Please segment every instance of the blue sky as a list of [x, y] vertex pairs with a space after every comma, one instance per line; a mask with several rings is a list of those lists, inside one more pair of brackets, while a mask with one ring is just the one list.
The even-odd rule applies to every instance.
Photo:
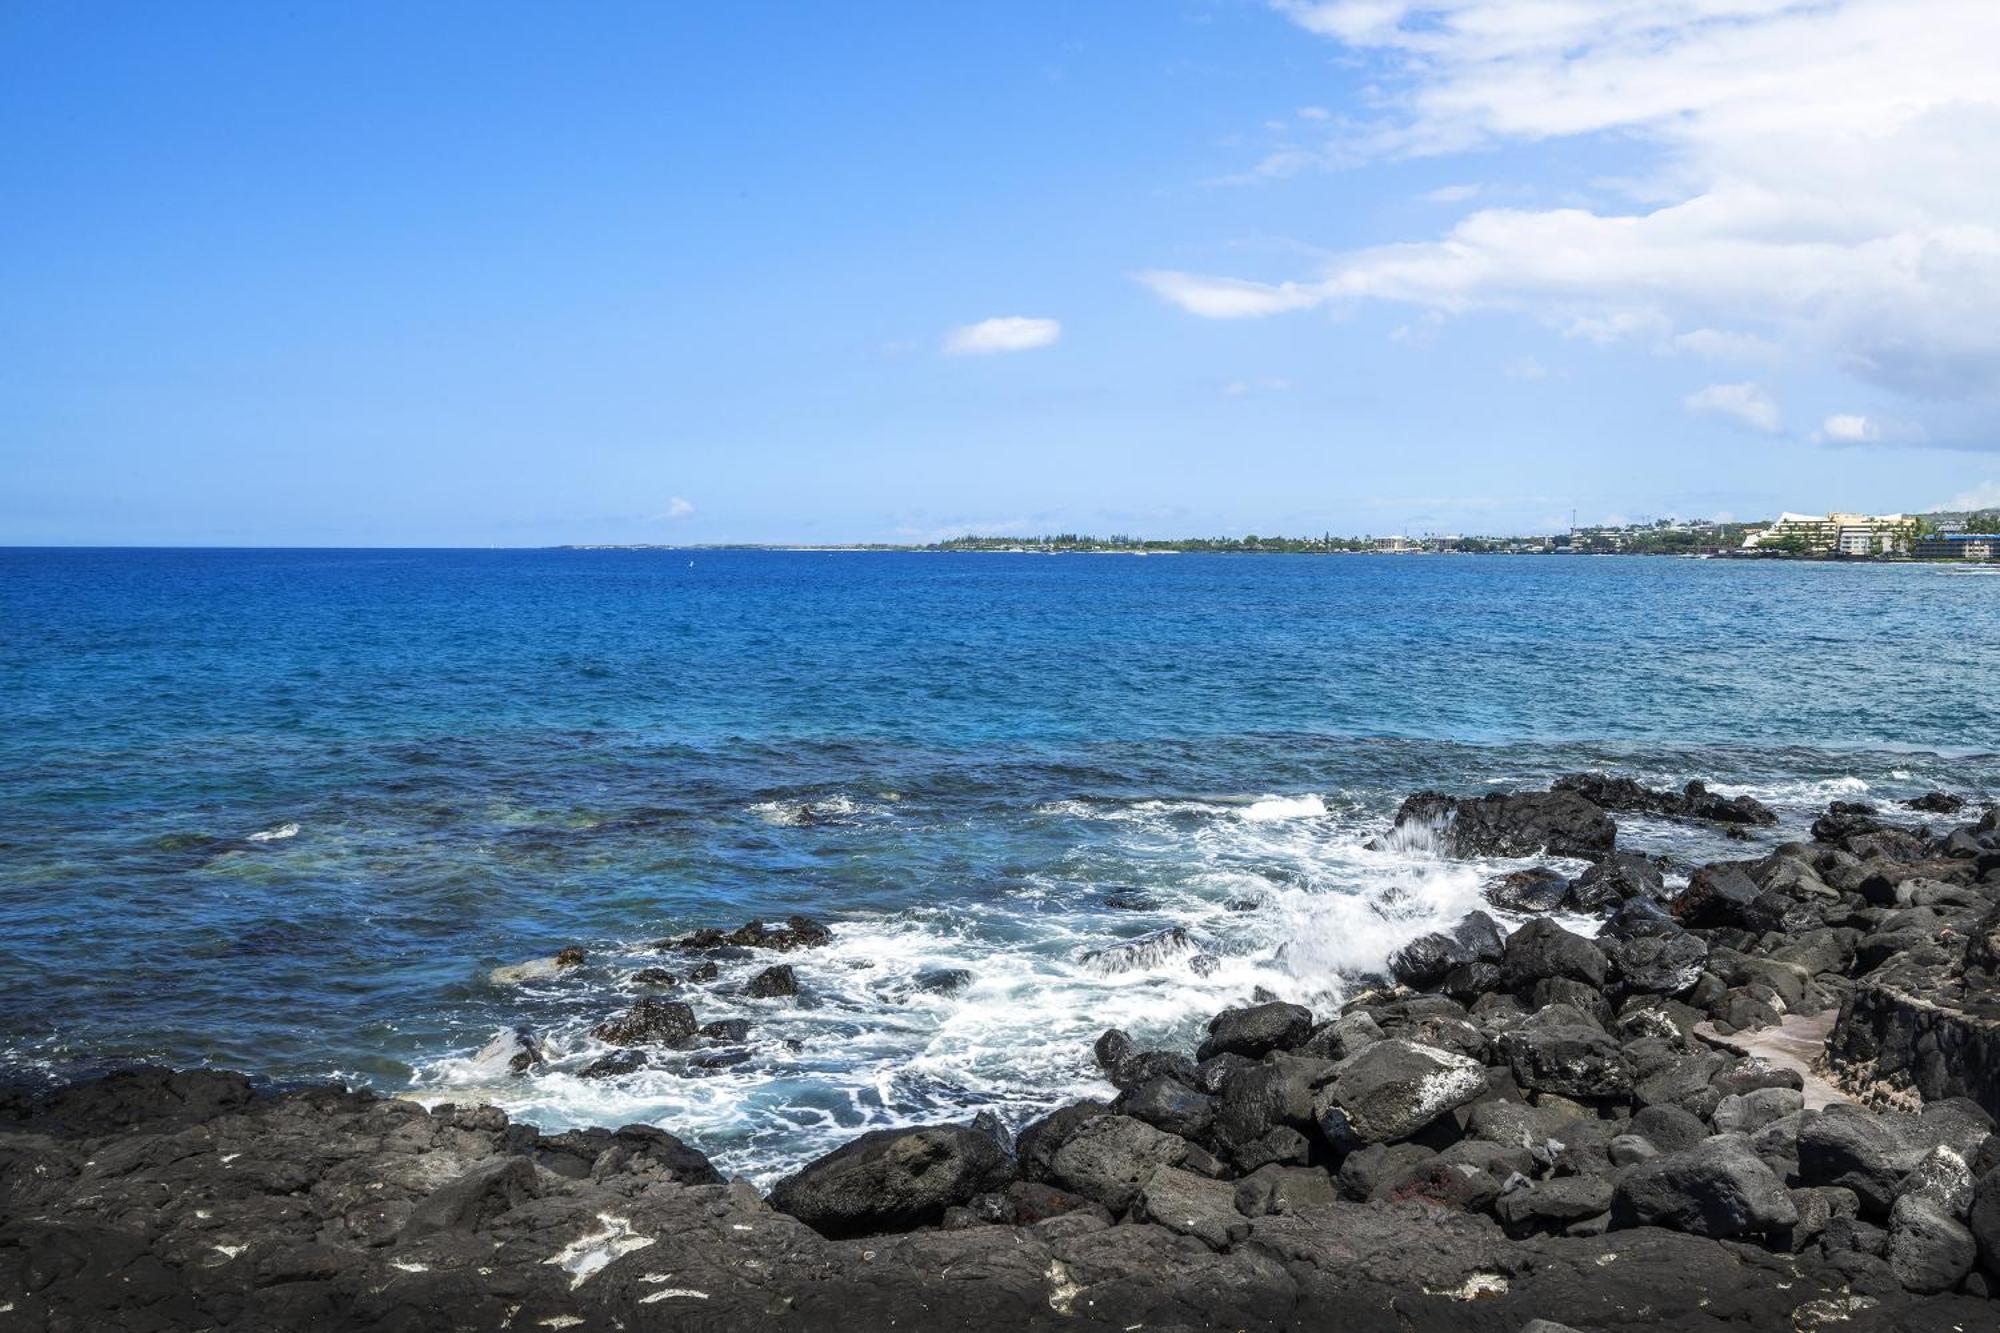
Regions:
[[[1945, 0], [1825, 6], [1766, 0], [1613, 0], [1580, 16], [1471, 0], [1271, 5], [1219, 2], [1108, 5], [118, 5], [14, 3], [0, 9], [0, 540], [11, 543], [538, 544], [574, 541], [923, 540], [964, 531], [1347, 532], [1538, 530], [1590, 519], [2000, 502], [1994, 375], [2000, 331], [2000, 106], [1991, 8]], [[1952, 151], [1949, 172], [1913, 159], [1913, 140]]]

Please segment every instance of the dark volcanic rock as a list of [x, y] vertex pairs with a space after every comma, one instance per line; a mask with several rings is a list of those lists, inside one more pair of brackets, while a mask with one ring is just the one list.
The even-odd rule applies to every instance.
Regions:
[[1619, 1179], [1612, 1209], [1614, 1224], [1625, 1226], [1653, 1225], [1718, 1238], [1769, 1233], [1790, 1227], [1799, 1219], [1796, 1206], [1784, 1186], [1741, 1135], [1719, 1135], [1683, 1151], [1666, 1154], [1629, 1168]]
[[767, 968], [752, 978], [747, 985], [744, 993], [751, 998], [778, 998], [796, 996], [801, 992], [793, 967], [785, 963]]
[[594, 1031], [598, 1039], [612, 1045], [623, 1046], [659, 1045], [684, 1046], [697, 1032], [699, 1025], [691, 1008], [682, 1002], [647, 998], [640, 1000], [625, 1012], [600, 1024]]
[[1314, 1113], [1324, 1136], [1337, 1147], [1346, 1148], [1407, 1138], [1447, 1113], [1478, 1098], [1488, 1090], [1485, 1072], [1475, 1060], [1393, 1038], [1374, 1043], [1344, 1062], [1315, 1098]]
[[1600, 988], [1607, 977], [1608, 967], [1605, 954], [1595, 943], [1564, 929], [1553, 921], [1543, 918], [1529, 921], [1508, 937], [1501, 966], [1504, 983], [1511, 989], [1523, 989], [1546, 978], [1565, 978]]
[[1272, 1002], [1246, 1008], [1225, 1010], [1210, 1021], [1207, 1037], [1197, 1052], [1196, 1060], [1205, 1061], [1226, 1052], [1254, 1059], [1274, 1050], [1293, 1048], [1304, 1042], [1312, 1027], [1312, 1013], [1302, 1006], [1280, 1002]]
[[1004, 1186], [1013, 1174], [1013, 1164], [990, 1135], [963, 1126], [934, 1126], [912, 1129], [875, 1131], [864, 1135], [781, 1180], [771, 1189], [771, 1206], [802, 1221], [823, 1235], [843, 1236], [905, 1230], [941, 1220], [946, 1208], [969, 1200], [976, 1194]]
[[1940, 791], [1933, 791], [1917, 797], [1902, 801], [1901, 804], [1910, 809], [1928, 813], [1954, 814], [1963, 809], [1966, 803], [1963, 797]]
[[1106, 1115], [1088, 1120], [1078, 1127], [1054, 1154], [1049, 1175], [1053, 1182], [1109, 1208], [1116, 1215], [1130, 1209], [1156, 1167], [1178, 1165], [1186, 1158], [1190, 1145], [1184, 1140], [1124, 1115]]
[[1443, 851], [1453, 856], [1532, 856], [1540, 853], [1594, 859], [1613, 850], [1616, 827], [1603, 810], [1573, 793], [1497, 793], [1475, 798], [1454, 797], [1435, 792], [1422, 792], [1407, 798], [1397, 812], [1395, 827], [1407, 837], [1416, 829], [1433, 829]]
[[1710, 792], [1700, 780], [1691, 781], [1680, 791], [1650, 789], [1630, 778], [1599, 773], [1577, 773], [1557, 778], [1552, 789], [1572, 792], [1609, 811], [1652, 814], [1672, 818], [1690, 818], [1730, 824], [1771, 825], [1777, 823], [1776, 813], [1750, 796], [1726, 798]]
[[1570, 881], [1558, 872], [1545, 866], [1508, 873], [1488, 883], [1483, 891], [1487, 901], [1505, 911], [1527, 914], [1557, 911], [1569, 901]]
[[1690, 990], [1701, 975], [1708, 960], [1707, 943], [1691, 931], [1677, 930], [1671, 933], [1638, 936], [1621, 940], [1611, 948], [1610, 957], [1628, 990], [1677, 997]]
[[1501, 1035], [1498, 1045], [1520, 1087], [1572, 1098], [1607, 1098], [1628, 1095], [1634, 1083], [1631, 1067], [1618, 1043], [1600, 1028], [1582, 1022], [1558, 1021], [1538, 1024], [1531, 1022]]

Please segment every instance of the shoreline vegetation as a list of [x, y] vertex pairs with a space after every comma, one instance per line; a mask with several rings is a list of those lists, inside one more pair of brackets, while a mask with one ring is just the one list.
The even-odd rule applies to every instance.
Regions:
[[[1540, 865], [1489, 880], [1483, 909], [1408, 944], [1320, 1012], [1257, 992], [1215, 1015], [1197, 1049], [1150, 1049], [1111, 1029], [1093, 1047], [1107, 1090], [1014, 1130], [989, 1115], [864, 1132], [760, 1193], [664, 1127], [542, 1132], [490, 1106], [433, 1105], [328, 1086], [273, 1088], [232, 1073], [134, 1068], [48, 1090], [0, 1092], [0, 1312], [23, 1327], [58, 1329], [888, 1328], [1568, 1330], [1765, 1328], [1962, 1329], [1993, 1326], [2000, 1263], [2000, 810], [1940, 790], [1888, 807], [1834, 801], [1796, 838], [1754, 858], [1681, 866], [1619, 849], [1617, 819], [1694, 821], [1726, 831], [1780, 824], [1757, 800], [1579, 772], [1538, 791], [1410, 795], [1380, 838], [1434, 846], [1441, 857], [1562, 858], [1582, 873]], [[842, 927], [797, 917], [660, 940], [662, 960], [693, 967], [681, 1001], [643, 999], [607, 1018], [598, 1035], [638, 1056], [746, 1040], [697, 1025], [702, 960], [732, 948], [776, 956], [823, 947]], [[518, 1074], [538, 1058], [526, 1032], [501, 1054]]]
[[[1521, 535], [1409, 535], [1223, 536], [1157, 539], [1118, 534], [967, 535], [925, 543], [719, 543], [684, 545], [664, 543], [568, 543], [552, 549], [578, 551], [746, 551], [1124, 555], [1233, 554], [1352, 555], [1356, 554], [1599, 555], [1610, 554], [1768, 560], [1808, 560], [1845, 563], [1958, 563], [1955, 557], [1879, 553], [1863, 555], [1813, 549], [1794, 539], [1747, 547], [1744, 539], [1770, 530], [1771, 522], [1750, 523], [1660, 520], [1649, 523], [1574, 528], [1565, 533]], [[1916, 515], [1911, 522], [1920, 531], [1936, 531], [1948, 524], [1970, 531], [2000, 531], [2000, 510], [1969, 513]]]

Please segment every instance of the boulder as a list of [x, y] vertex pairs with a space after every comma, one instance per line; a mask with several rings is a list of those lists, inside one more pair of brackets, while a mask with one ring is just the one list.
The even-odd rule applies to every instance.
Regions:
[[1022, 1176], [1030, 1181], [1045, 1182], [1053, 1178], [1053, 1161], [1056, 1151], [1087, 1121], [1113, 1113], [1109, 1104], [1097, 1101], [1083, 1101], [1065, 1106], [1023, 1127], [1016, 1137], [1016, 1150]]
[[1488, 883], [1484, 890], [1485, 900], [1502, 910], [1519, 914], [1534, 914], [1556, 911], [1565, 906], [1569, 899], [1571, 885], [1569, 880], [1558, 872], [1547, 867], [1537, 867], [1506, 874]]
[[1610, 948], [1610, 960], [1629, 991], [1678, 997], [1691, 989], [1706, 967], [1709, 951], [1705, 940], [1691, 931], [1676, 930], [1666, 933], [1640, 935], [1620, 940]]
[[1439, 844], [1448, 855], [1460, 857], [1494, 856], [1523, 857], [1545, 852], [1551, 855], [1595, 859], [1613, 850], [1617, 828], [1602, 809], [1572, 792], [1497, 793], [1475, 798], [1454, 797], [1435, 792], [1421, 792], [1403, 801], [1395, 820], [1398, 831], [1425, 828], [1434, 830]]
[[1488, 1087], [1482, 1065], [1469, 1058], [1392, 1037], [1370, 1045], [1338, 1066], [1333, 1078], [1318, 1092], [1312, 1107], [1321, 1132], [1338, 1148], [1405, 1139], [1441, 1116], [1482, 1096]]
[[1272, 1164], [1260, 1167], [1236, 1182], [1234, 1193], [1235, 1206], [1240, 1213], [1250, 1217], [1294, 1213], [1303, 1208], [1331, 1205], [1340, 1197], [1333, 1179], [1326, 1171], [1309, 1167], [1291, 1167]]
[[1503, 982], [1511, 990], [1525, 990], [1544, 978], [1564, 978], [1601, 988], [1609, 971], [1605, 954], [1591, 941], [1570, 932], [1548, 918], [1538, 918], [1525, 923], [1507, 938], [1501, 965]]
[[1203, 1094], [1172, 1078], [1156, 1077], [1121, 1095], [1114, 1104], [1114, 1111], [1140, 1120], [1169, 1133], [1193, 1140], [1205, 1136], [1214, 1119], [1217, 1103], [1216, 1097]]
[[1250, 1226], [1236, 1206], [1236, 1185], [1208, 1178], [1171, 1166], [1156, 1166], [1138, 1192], [1133, 1215], [1183, 1235], [1193, 1236], [1216, 1251], [1249, 1234]]
[[1593, 913], [1608, 913], [1629, 900], [1636, 898], [1652, 901], [1663, 899], [1666, 895], [1660, 870], [1650, 859], [1636, 854], [1613, 852], [1588, 868], [1571, 885], [1570, 902], [1576, 910]]
[[1224, 1010], [1209, 1022], [1208, 1035], [1198, 1049], [1196, 1060], [1205, 1061], [1221, 1054], [1235, 1054], [1254, 1059], [1273, 1051], [1296, 1047], [1305, 1041], [1312, 1028], [1312, 1013], [1302, 1006], [1280, 1002], [1270, 1002], [1249, 1007]]
[[1916, 1140], [1912, 1118], [1883, 1116], [1850, 1104], [1835, 1103], [1803, 1118], [1798, 1138], [1800, 1177], [1804, 1184], [1840, 1186], [1852, 1190], [1859, 1199], [1864, 1217], [1884, 1218], [1893, 1205], [1900, 1182], [1921, 1163], [1928, 1148]]
[[1128, 1116], [1106, 1115], [1089, 1119], [1075, 1129], [1054, 1154], [1049, 1173], [1052, 1182], [1098, 1203], [1121, 1215], [1130, 1209], [1157, 1167], [1178, 1165], [1186, 1158], [1190, 1145], [1185, 1141]]
[[1573, 1098], [1601, 1099], [1627, 1096], [1633, 1088], [1633, 1073], [1619, 1044], [1600, 1028], [1582, 1023], [1567, 1022], [1542, 1025], [1525, 1025], [1500, 1035], [1497, 1046], [1521, 1088]]
[[1741, 1135], [1718, 1135], [1682, 1151], [1666, 1154], [1627, 1169], [1618, 1180], [1611, 1210], [1615, 1226], [1651, 1225], [1716, 1238], [1773, 1233], [1798, 1221], [1797, 1208], [1783, 1184]]
[[1014, 1175], [1014, 1165], [990, 1135], [968, 1127], [950, 1125], [873, 1131], [812, 1162], [772, 1187], [770, 1205], [830, 1237], [852, 1236], [906, 1230], [940, 1221], [947, 1207], [964, 1204], [978, 1194], [1003, 1187]]
[[1934, 1200], [1913, 1194], [1898, 1199], [1889, 1216], [1888, 1260], [1892, 1272], [1905, 1289], [1926, 1294], [1951, 1290], [1971, 1271], [1978, 1253], [1974, 1235]]
[[508, 1210], [540, 1196], [542, 1192], [533, 1164], [524, 1157], [509, 1157], [481, 1165], [439, 1187], [418, 1203], [401, 1227], [399, 1239], [411, 1240], [443, 1233], [470, 1233]]
[[1975, 1239], [1981, 1269], [1991, 1283], [2000, 1284], [2000, 1165], [1982, 1175], [1975, 1187], [1972, 1203], [1967, 1216], [1968, 1229]]
[[1696, 869], [1687, 886], [1670, 903], [1671, 914], [1685, 926], [1702, 929], [1742, 925], [1746, 912], [1762, 891], [1740, 866], [1728, 863], [1716, 863]]

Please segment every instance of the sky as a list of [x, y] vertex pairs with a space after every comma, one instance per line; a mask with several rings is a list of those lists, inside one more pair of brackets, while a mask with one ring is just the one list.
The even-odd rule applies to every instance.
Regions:
[[2000, 505], [2000, 6], [1989, 0], [1158, 0], [969, 4], [117, 4], [7, 0], [0, 27], [0, 544], [342, 545], [924, 541], [965, 533], [1232, 534], [1533, 532], [1580, 522]]

